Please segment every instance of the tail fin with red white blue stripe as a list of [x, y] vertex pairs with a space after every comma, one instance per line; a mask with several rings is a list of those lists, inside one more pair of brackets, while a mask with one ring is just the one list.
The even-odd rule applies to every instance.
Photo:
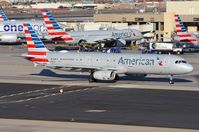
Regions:
[[31, 61], [35, 63], [41, 63], [43, 64], [49, 62], [49, 61], [46, 55], [48, 51], [48, 50], [38, 36], [35, 32], [31, 25], [29, 24], [23, 24], [24, 28], [24, 31], [27, 43], [28, 51], [27, 55], [26, 53], [26, 58]]
[[175, 14], [175, 18], [176, 28], [177, 36], [179, 37], [179, 41], [182, 42], [189, 42], [196, 43], [197, 41], [198, 40], [189, 33], [187, 31], [183, 24], [183, 23], [179, 15]]
[[8, 19], [4, 12], [2, 8], [0, 8], [0, 21], [8, 21]]
[[51, 13], [46, 9], [42, 9], [44, 10], [41, 10], [44, 20], [45, 24], [47, 28], [48, 33], [52, 38], [65, 41], [65, 42], [72, 41], [73, 39], [67, 32], [63, 31], [63, 30], [56, 21], [53, 17]]

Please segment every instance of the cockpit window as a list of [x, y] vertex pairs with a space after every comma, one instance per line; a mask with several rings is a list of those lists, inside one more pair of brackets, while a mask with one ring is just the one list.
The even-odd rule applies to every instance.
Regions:
[[184, 60], [177, 60], [176, 59], [175, 64], [186, 63], [188, 63]]
[[188, 63], [186, 61], [182, 60], [182, 63]]

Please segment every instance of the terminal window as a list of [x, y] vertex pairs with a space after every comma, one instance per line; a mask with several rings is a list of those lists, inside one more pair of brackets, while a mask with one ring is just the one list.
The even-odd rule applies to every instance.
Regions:
[[135, 21], [144, 21], [144, 18], [135, 18]]
[[199, 21], [199, 18], [193, 18], [193, 21]]
[[162, 22], [160, 22], [160, 30], [163, 31], [164, 31], [164, 23]]
[[158, 22], [155, 23], [156, 27], [156, 30], [159, 30], [159, 26]]

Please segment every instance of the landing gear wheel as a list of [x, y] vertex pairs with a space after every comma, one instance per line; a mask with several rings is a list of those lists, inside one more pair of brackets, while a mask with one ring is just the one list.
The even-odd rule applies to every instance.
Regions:
[[92, 70], [88, 79], [89, 82], [97, 82], [97, 81], [93, 76], [94, 71]]
[[88, 80], [90, 82], [97, 82], [97, 80], [92, 77], [89, 77]]
[[119, 80], [119, 75], [118, 77], [117, 73], [114, 79], [115, 81]]
[[169, 84], [174, 84], [173, 77], [173, 75], [170, 75], [170, 79]]
[[174, 84], [174, 82], [173, 81], [169, 81], [169, 84]]
[[63, 94], [64, 92], [64, 90], [62, 89], [60, 89], [60, 93]]

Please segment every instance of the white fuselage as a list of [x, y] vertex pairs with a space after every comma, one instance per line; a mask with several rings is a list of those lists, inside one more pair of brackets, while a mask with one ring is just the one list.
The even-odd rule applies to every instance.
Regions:
[[127, 41], [134, 41], [142, 39], [143, 36], [140, 31], [133, 29], [126, 29], [122, 30], [102, 30], [84, 31], [80, 31], [68, 32], [69, 36], [70, 36], [74, 39], [72, 40], [67, 41], [68, 44], [76, 44], [80, 42], [82, 40], [84, 40], [89, 43], [103, 42], [110, 41], [118, 39], [121, 39]]
[[0, 32], [13, 33], [24, 34], [23, 27], [23, 23], [29, 23], [31, 24], [33, 28], [38, 34], [39, 35], [43, 33], [47, 33], [47, 30], [45, 25], [43, 21], [44, 20], [39, 20], [39, 19], [37, 20], [14, 20], [4, 21], [0, 22]]
[[170, 75], [183, 74], [191, 72], [193, 68], [190, 64], [186, 63], [176, 63], [176, 61], [180, 61], [185, 60], [182, 58], [177, 56], [171, 55], [167, 55], [147, 54], [143, 54], [121, 53], [99, 53], [69, 52], [64, 53], [56, 52], [50, 52], [46, 55], [50, 62], [46, 65], [49, 66], [53, 67], [80, 68], [91, 69], [100, 70], [111, 70], [118, 74], [120, 73], [129, 74], [157, 74]]
[[47, 31], [45, 25], [42, 20], [15, 20], [17, 21], [13, 20], [9, 20], [11, 21], [4, 21], [0, 22], [0, 43], [15, 43], [19, 41], [18, 37], [19, 38], [24, 38], [25, 36], [23, 27], [23, 23], [27, 22], [31, 24], [34, 29], [40, 37], [41, 38], [49, 39]]

